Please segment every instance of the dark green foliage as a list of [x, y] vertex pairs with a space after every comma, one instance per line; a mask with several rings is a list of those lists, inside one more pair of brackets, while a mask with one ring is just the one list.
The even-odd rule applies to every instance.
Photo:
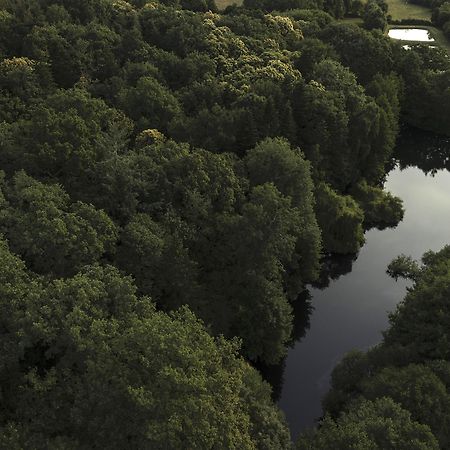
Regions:
[[444, 86], [448, 87], [450, 78], [450, 63], [448, 57], [443, 58], [438, 49], [423, 50], [420, 47], [416, 50], [400, 53], [397, 61], [398, 69], [404, 80], [405, 92], [402, 103], [402, 110], [404, 118], [407, 122], [415, 126], [442, 134], [449, 135], [450, 111], [448, 98], [449, 92]]
[[44, 95], [50, 83], [48, 69], [45, 65], [36, 63], [36, 62], [25, 57], [5, 58], [0, 64], [0, 78], [1, 94], [0, 98], [2, 107], [0, 112], [2, 121], [8, 122], [12, 122], [18, 119], [27, 113], [27, 104], [29, 99]]
[[441, 27], [447, 39], [450, 39], [450, 2], [446, 1], [436, 1], [438, 2], [433, 2], [432, 21], [434, 25]]
[[315, 9], [293, 9], [283, 12], [283, 14], [292, 18], [298, 21], [302, 21], [302, 29], [306, 36], [306, 33], [311, 33], [316, 32], [322, 28], [328, 25], [334, 21], [333, 17], [329, 14], [321, 10]]
[[341, 411], [345, 410], [351, 400], [360, 396], [362, 389], [360, 384], [362, 379], [368, 375], [371, 366], [367, 354], [355, 350], [347, 353], [333, 370], [331, 376], [331, 388], [323, 399], [322, 403], [325, 411], [334, 418], [338, 417]]
[[[356, 352], [347, 355], [334, 370], [332, 376], [332, 387], [324, 400], [324, 409], [336, 419], [338, 425], [327, 419], [340, 433], [345, 431], [339, 424], [343, 417], [354, 413], [355, 406], [353, 402], [361, 397], [372, 401], [386, 397], [390, 398], [411, 414], [412, 420], [428, 426], [439, 443], [439, 448], [447, 448], [450, 441], [450, 365], [449, 344], [447, 340], [449, 319], [450, 253], [448, 246], [438, 252], [428, 252], [423, 257], [421, 266], [403, 254], [389, 265], [388, 273], [395, 277], [402, 276], [413, 280], [414, 284], [396, 310], [390, 317], [390, 327], [384, 334], [383, 343], [366, 353]], [[313, 442], [320, 442], [320, 431]], [[401, 440], [397, 445], [403, 445]]]
[[[417, 361], [425, 359], [439, 359], [450, 360], [450, 346], [448, 342], [448, 336], [447, 329], [450, 311], [447, 300], [450, 290], [450, 248], [446, 247], [438, 253], [430, 252], [424, 255], [423, 260], [424, 265], [421, 272], [417, 277], [415, 288], [408, 293], [405, 299], [391, 316], [391, 328], [386, 332], [385, 339], [386, 345], [398, 345], [404, 348], [406, 353]], [[418, 316], [422, 317], [420, 321], [415, 320]]]
[[2, 241], [0, 248], [3, 269], [0, 275], [2, 342], [0, 373], [2, 380], [1, 443], [9, 442], [10, 448], [111, 448], [200, 449], [212, 447], [241, 449], [266, 448], [290, 449], [290, 440], [283, 420], [270, 402], [270, 391], [253, 369], [236, 356], [238, 343], [213, 338], [207, 334], [201, 323], [185, 308], [169, 316], [156, 310], [148, 298], [137, 297], [131, 280], [123, 277], [112, 267], [89, 266], [72, 278], [42, 284], [28, 274], [20, 260], [8, 251], [6, 244]]
[[295, 61], [295, 65], [305, 77], [311, 78], [315, 63], [324, 59], [336, 59], [337, 56], [334, 50], [331, 46], [316, 38], [305, 38], [300, 43], [298, 47], [300, 54], [299, 58]]
[[316, 188], [316, 212], [318, 223], [322, 231], [322, 237], [324, 249], [328, 252], [345, 254], [357, 252], [364, 241], [363, 228], [362, 226], [364, 217], [363, 212], [355, 201], [349, 196], [341, 196], [328, 186], [324, 184], [319, 184]]
[[35, 26], [25, 39], [24, 46], [26, 49], [26, 55], [31, 58], [40, 62], [44, 62], [50, 66], [51, 72], [54, 80], [60, 87], [67, 88], [73, 87], [76, 82], [80, 80], [86, 59], [85, 53], [87, 46], [86, 40], [82, 39], [83, 29], [79, 26], [72, 24], [59, 24], [57, 25]]
[[[199, 288], [194, 284], [197, 276], [197, 266], [190, 258], [177, 229], [170, 224], [159, 224], [155, 222], [147, 214], [136, 214], [124, 228], [120, 236], [120, 245], [118, 249], [117, 262], [119, 267], [132, 274], [138, 287], [141, 292], [158, 300], [160, 306], [166, 309], [174, 309], [186, 303], [195, 306], [195, 296], [199, 294]], [[168, 233], [169, 228], [174, 231]]]
[[445, 2], [437, 8], [436, 7], [433, 11], [432, 18], [433, 23], [434, 23], [438, 26], [445, 26], [446, 23], [450, 21], [450, 4], [449, 2]]
[[[259, 373], [248, 366], [244, 374], [244, 386], [241, 392], [241, 397], [247, 406], [250, 418], [251, 430], [250, 432], [256, 449], [267, 450], [283, 449], [288, 450], [292, 450], [292, 444], [290, 435], [285, 425], [285, 422], [280, 412], [273, 405], [271, 401], [271, 387], [266, 383], [262, 381]], [[259, 431], [264, 429], [264, 434]]]
[[362, 382], [362, 395], [366, 398], [371, 400], [388, 396], [411, 413], [412, 418], [418, 422], [428, 425], [444, 449], [449, 445], [450, 436], [448, 431], [450, 426], [450, 396], [445, 385], [431, 369], [421, 365], [410, 365], [400, 369], [387, 367], [369, 379]]
[[308, 159], [312, 161], [315, 168], [325, 180], [342, 193], [346, 192], [352, 184], [364, 177], [376, 183], [384, 173], [384, 167], [391, 153], [397, 132], [398, 111], [397, 86], [394, 77], [385, 79], [381, 77], [376, 81], [382, 86], [387, 85], [384, 94], [374, 87], [375, 99], [368, 96], [350, 71], [334, 60], [326, 59], [312, 66], [311, 81], [306, 84], [299, 84], [294, 92], [293, 105], [298, 127], [298, 139]]
[[[397, 134], [400, 114], [409, 123], [448, 133], [447, 103], [449, 67], [441, 52], [425, 49], [404, 52], [379, 32], [337, 23], [332, 17], [363, 13], [360, 0], [320, 0], [246, 1], [246, 8], [233, 7], [218, 15], [213, 0], [189, 0], [156, 2], [115, 0], [0, 0], [0, 169], [2, 173], [0, 199], [0, 230], [10, 249], [1, 241], [0, 301], [2, 329], [0, 447], [49, 449], [102, 448], [235, 448], [282, 449], [291, 447], [285, 424], [269, 399], [269, 389], [236, 354], [274, 364], [284, 356], [293, 329], [292, 301], [304, 287], [318, 277], [322, 253], [355, 254], [363, 243], [363, 226], [390, 226], [402, 217], [400, 203], [380, 188]], [[415, 328], [401, 325], [407, 311], [392, 317], [401, 324], [386, 335], [386, 347], [393, 334], [399, 334], [389, 349], [357, 363], [362, 373], [390, 358], [396, 346], [403, 346], [402, 362], [417, 363], [424, 351], [445, 359], [447, 342], [433, 335], [417, 350]], [[336, 380], [333, 414], [363, 388], [353, 376], [347, 386]], [[420, 441], [427, 433], [395, 409], [399, 437], [417, 431]], [[367, 6], [366, 25], [378, 27], [386, 5], [381, 0]], [[445, 20], [445, 3], [433, 17], [439, 24]], [[392, 267], [393, 275], [412, 274], [404, 268]], [[418, 287], [426, 270], [415, 277]], [[376, 406], [373, 416], [386, 415]], [[134, 277], [135, 287], [124, 274]], [[436, 327], [442, 333], [445, 320]]]
[[448, 21], [444, 24], [443, 29], [443, 31], [448, 40], [449, 38], [450, 40], [450, 21]]
[[4, 142], [0, 158], [1, 167], [11, 174], [16, 170], [24, 169], [32, 176], [51, 181], [57, 181], [64, 185], [68, 192], [77, 198], [80, 191], [83, 192], [89, 184], [89, 176], [95, 171], [97, 164], [112, 158], [126, 147], [127, 135], [130, 131], [130, 121], [120, 112], [110, 108], [101, 100], [93, 98], [82, 89], [56, 91], [51, 97], [38, 102], [18, 121], [4, 126]]
[[44, 274], [52, 274], [56, 276], [66, 276], [75, 272], [83, 266], [99, 260], [107, 253], [113, 253], [117, 236], [117, 228], [108, 216], [102, 211], [97, 210], [92, 206], [81, 202], [71, 203], [68, 195], [58, 185], [48, 186], [37, 181], [20, 171], [14, 177], [10, 184], [3, 186], [4, 202], [0, 216], [0, 230], [8, 240], [12, 250], [23, 258], [31, 270]]
[[370, 81], [377, 73], [388, 74], [393, 68], [393, 55], [389, 38], [376, 31], [368, 32], [357, 26], [337, 23], [333, 23], [322, 31], [319, 36], [323, 40], [333, 46], [337, 52], [343, 64], [351, 69], [357, 76], [360, 83], [364, 84]]
[[297, 219], [294, 231], [296, 239], [295, 250], [290, 261], [286, 261], [289, 275], [288, 282], [295, 278], [297, 286], [287, 290], [292, 298], [296, 298], [302, 286], [302, 280], [311, 280], [317, 277], [318, 262], [320, 249], [320, 231], [317, 225], [314, 210], [313, 187], [308, 163], [298, 149], [291, 149], [287, 141], [277, 140], [265, 140], [259, 144], [252, 150], [248, 152], [245, 160], [251, 185], [260, 185], [270, 182], [274, 183], [277, 189], [286, 197], [290, 198]]
[[366, 228], [370, 228], [374, 226], [381, 229], [388, 227], [396, 226], [403, 218], [404, 210], [402, 206], [402, 200], [385, 191], [380, 188], [368, 185], [366, 181], [363, 180], [350, 190], [352, 195], [356, 200], [364, 212], [364, 224]]
[[[221, 303], [230, 305], [233, 311], [238, 311], [237, 321], [231, 325], [233, 334], [238, 333], [244, 338], [243, 348], [251, 358], [255, 358], [260, 354], [267, 363], [277, 362], [285, 353], [284, 345], [289, 339], [292, 328], [292, 311], [282, 287], [283, 272], [281, 262], [289, 261], [295, 248], [296, 238], [295, 231], [296, 211], [289, 207], [290, 201], [282, 196], [273, 184], [265, 184], [252, 189], [248, 203], [243, 207], [242, 215], [233, 219], [224, 218], [223, 228], [218, 228], [227, 241], [219, 241], [218, 253], [213, 260], [218, 269], [208, 276], [212, 294], [224, 298]], [[226, 249], [230, 249], [227, 258], [223, 258], [221, 264], [216, 258]], [[246, 246], [241, 245], [245, 238]]]
[[420, 274], [420, 268], [417, 262], [410, 257], [402, 254], [389, 263], [387, 270], [387, 272], [390, 276], [396, 280], [400, 277], [413, 280], [416, 280]]
[[428, 427], [412, 420], [410, 414], [389, 398], [383, 398], [373, 402], [365, 400], [353, 405], [352, 410], [344, 414], [335, 422], [330, 417], [326, 417], [317, 431], [301, 436], [297, 444], [297, 450], [346, 450], [351, 449], [366, 450], [426, 450], [436, 450], [440, 448], [435, 438]]
[[283, 345], [288, 341], [292, 326], [291, 308], [286, 300], [296, 297], [306, 281], [316, 278], [320, 253], [320, 237], [313, 207], [312, 183], [308, 164], [297, 150], [293, 150], [285, 140], [266, 140], [250, 151], [242, 164], [229, 154], [217, 155], [168, 141], [158, 142], [121, 158], [130, 176], [130, 188], [135, 194], [135, 205], [125, 220], [117, 254], [117, 265], [134, 276], [141, 293], [150, 294], [161, 308], [172, 309], [186, 303], [211, 326], [213, 332], [232, 336], [237, 334], [243, 338], [243, 349], [249, 357], [277, 361], [285, 352]]
[[366, 3], [363, 15], [363, 22], [364, 28], [369, 30], [376, 29], [384, 30], [387, 24], [386, 13], [375, 0], [371, 0]]
[[125, 88], [118, 93], [119, 100], [118, 103], [126, 114], [135, 121], [137, 130], [140, 131], [150, 128], [154, 128], [166, 131], [167, 123], [178, 114], [181, 112], [177, 101], [170, 91], [153, 78], [149, 77], [142, 77], [137, 82], [135, 87], [131, 87]]

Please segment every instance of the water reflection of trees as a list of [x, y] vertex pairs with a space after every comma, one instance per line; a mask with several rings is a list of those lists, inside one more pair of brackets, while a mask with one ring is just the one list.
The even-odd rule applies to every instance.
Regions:
[[433, 175], [439, 170], [445, 169], [450, 171], [450, 137], [442, 136], [411, 128], [402, 129], [394, 154], [394, 158], [401, 170], [406, 168], [415, 166], [419, 168], [427, 174]]
[[310, 316], [314, 309], [311, 300], [311, 296], [310, 291], [306, 289], [300, 294], [296, 300], [292, 305], [293, 309], [293, 314], [294, 318], [293, 325], [293, 330], [289, 344], [291, 348], [298, 342], [306, 336], [306, 332], [310, 327]]
[[[294, 321], [293, 322], [293, 330], [288, 346], [292, 348], [297, 344], [305, 337], [307, 331], [310, 327], [310, 317], [314, 309], [312, 302], [310, 291], [305, 289], [292, 304]], [[351, 272], [353, 263], [357, 260], [357, 255], [329, 255], [323, 258], [320, 274], [318, 280], [311, 286], [314, 288], [323, 289], [327, 288], [332, 280], [336, 280], [341, 276]], [[270, 366], [255, 362], [254, 366], [258, 369], [265, 380], [271, 384], [272, 388], [272, 396], [275, 402], [280, 399], [284, 380], [284, 373], [286, 362], [286, 357], [279, 364]]]
[[272, 388], [272, 400], [277, 403], [280, 400], [284, 381], [284, 374], [286, 363], [286, 356], [279, 364], [275, 365], [267, 365], [260, 363], [255, 363], [254, 366], [258, 369], [264, 380], [270, 384]]
[[[310, 293], [306, 288], [292, 304], [293, 310], [293, 329], [288, 346], [292, 348], [303, 339], [310, 326], [310, 317], [314, 308], [311, 301], [311, 295]], [[281, 395], [284, 379], [283, 375], [285, 370], [286, 358], [284, 358], [278, 365], [265, 365], [260, 363], [256, 363], [255, 366], [260, 372], [264, 379], [272, 385], [272, 396], [274, 401], [278, 401]]]
[[322, 260], [322, 264], [319, 278], [311, 285], [314, 287], [322, 290], [328, 287], [331, 281], [337, 280], [340, 277], [352, 271], [352, 267], [358, 256], [358, 254], [353, 254], [343, 255], [333, 254], [324, 257]]

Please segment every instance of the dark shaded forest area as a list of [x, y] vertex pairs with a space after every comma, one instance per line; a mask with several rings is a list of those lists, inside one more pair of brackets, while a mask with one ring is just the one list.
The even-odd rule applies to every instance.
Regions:
[[[0, 448], [14, 449], [288, 449], [293, 445], [282, 414], [271, 400], [271, 389], [250, 362], [277, 363], [286, 353], [293, 327], [292, 305], [307, 284], [318, 279], [323, 255], [356, 253], [364, 243], [364, 229], [397, 225], [403, 216], [402, 201], [383, 190], [383, 183], [401, 123], [450, 135], [450, 60], [443, 49], [419, 46], [407, 51], [376, 28], [369, 30], [335, 20], [357, 6], [340, 2], [261, 3], [228, 8], [220, 14], [211, 0], [189, 0], [160, 2], [112, 0], [0, 0], [0, 248], [2, 267], [0, 274]], [[352, 354], [337, 367], [326, 405], [328, 415], [319, 431], [300, 437], [299, 448], [417, 449], [449, 447], [450, 394], [441, 395], [449, 384], [448, 305], [441, 303], [450, 290], [450, 256], [447, 248], [440, 253], [426, 255], [423, 267], [408, 261], [416, 284], [392, 319], [392, 325], [379, 349], [363, 354]], [[415, 400], [404, 396], [410, 380], [421, 383], [429, 410], [414, 410]], [[408, 329], [427, 291], [434, 298], [422, 325]], [[425, 328], [437, 310], [443, 327], [433, 341]], [[444, 21], [446, 3], [437, 13], [437, 21]], [[393, 423], [392, 435], [383, 434], [386, 422]]]

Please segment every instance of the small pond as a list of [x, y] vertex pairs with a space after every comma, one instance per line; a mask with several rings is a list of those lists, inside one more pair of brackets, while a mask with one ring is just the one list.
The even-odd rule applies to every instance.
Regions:
[[408, 41], [429, 42], [433, 42], [434, 40], [430, 35], [429, 31], [427, 29], [411, 28], [394, 28], [389, 30], [388, 36], [394, 39], [404, 40]]

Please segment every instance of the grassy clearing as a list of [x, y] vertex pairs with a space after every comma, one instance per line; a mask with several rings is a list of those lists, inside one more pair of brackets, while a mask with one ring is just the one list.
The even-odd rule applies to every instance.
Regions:
[[393, 20], [410, 19], [414, 19], [431, 20], [431, 9], [423, 6], [413, 4], [408, 2], [404, 0], [387, 0], [388, 6], [389, 7], [388, 12], [391, 16]]
[[238, 6], [241, 6], [243, 2], [243, 0], [215, 0], [216, 5], [219, 11], [221, 11], [225, 9], [226, 7], [234, 4]]
[[[411, 4], [404, 0], [387, 0], [389, 7], [389, 13], [394, 20], [409, 19], [421, 19], [430, 20], [431, 16], [431, 9], [417, 5]], [[241, 6], [244, 0], [216, 0], [216, 5], [219, 10], [224, 10], [228, 6], [234, 4]]]
[[364, 25], [363, 24], [363, 19], [359, 17], [343, 17], [345, 18], [337, 19], [338, 22], [350, 24], [354, 24], [360, 26]]

